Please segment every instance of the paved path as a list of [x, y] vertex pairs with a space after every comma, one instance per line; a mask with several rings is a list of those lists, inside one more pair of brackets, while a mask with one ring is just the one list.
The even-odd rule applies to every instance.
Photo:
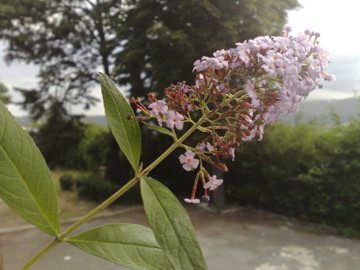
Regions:
[[[190, 213], [197, 231], [201, 245], [210, 269], [217, 270], [347, 270], [360, 270], [360, 240], [353, 240], [329, 234], [304, 226], [294, 224], [284, 219], [252, 211], [238, 210], [220, 215], [216, 215], [202, 209], [191, 208]], [[32, 228], [16, 232], [0, 234], [1, 243], [5, 270], [17, 270], [38, 250], [52, 239]], [[123, 268], [94, 257], [87, 255], [67, 244], [60, 244], [31, 269], [38, 270], [76, 270], [80, 269], [93, 270], [114, 270]], [[126, 222], [132, 222], [146, 225], [146, 220], [141, 209], [120, 215], [93, 220], [87, 227], [99, 225], [103, 223]]]

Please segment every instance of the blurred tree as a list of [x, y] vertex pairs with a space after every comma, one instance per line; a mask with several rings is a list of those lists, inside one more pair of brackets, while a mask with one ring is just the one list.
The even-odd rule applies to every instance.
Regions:
[[118, 0], [67, 0], [53, 1], [31, 0], [2, 0], [0, 4], [0, 38], [6, 41], [7, 47], [5, 59], [10, 63], [15, 60], [19, 60], [29, 63], [33, 63], [40, 66], [38, 89], [16, 89], [22, 92], [25, 99], [22, 105], [25, 109], [29, 109], [33, 117], [37, 118], [41, 117], [48, 102], [55, 98], [62, 103], [84, 104], [87, 109], [98, 100], [91, 95], [90, 91], [97, 81], [96, 70], [101, 69], [109, 75], [112, 64], [111, 55], [119, 45], [116, 34], [124, 19], [122, 1]]
[[69, 115], [64, 108], [62, 103], [55, 100], [45, 114], [45, 123], [40, 127], [38, 132], [34, 134], [34, 138], [44, 157], [48, 164], [52, 168], [58, 167], [67, 168], [75, 168], [79, 169], [84, 167], [81, 156], [82, 152], [78, 149], [82, 140], [85, 136], [85, 132], [86, 128], [85, 124], [81, 122], [81, 116]]
[[[132, 95], [141, 96], [150, 91], [160, 92], [170, 84], [182, 80], [193, 83], [194, 76], [192, 72], [193, 62], [204, 55], [209, 55], [217, 49], [234, 47], [234, 43], [257, 36], [266, 34], [268, 35], [280, 33], [286, 21], [287, 11], [298, 6], [298, 0], [272, 0], [268, 1], [250, 0], [225, 1], [221, 0], [161, 0], [144, 0], [142, 1], [134, 1], [133, 8], [128, 11], [126, 19], [123, 24], [124, 33], [127, 38], [123, 45], [123, 49], [116, 55], [114, 73], [118, 82], [123, 85], [128, 85]], [[158, 150], [163, 150], [166, 144], [162, 144]]]
[[6, 86], [2, 83], [0, 81], [0, 101], [4, 103], [4, 104], [8, 104], [10, 102], [10, 98], [7, 94], [8, 90]]
[[[231, 1], [215, 0], [61, 0], [55, 1], [33, 0], [0, 0], [0, 39], [7, 41], [6, 60], [10, 63], [15, 60], [40, 65], [38, 89], [16, 89], [24, 95], [23, 108], [28, 110], [35, 119], [41, 117], [54, 99], [64, 104], [84, 104], [85, 108], [90, 108], [98, 100], [90, 93], [97, 80], [96, 70], [101, 69], [121, 85], [129, 89], [132, 95], [143, 96], [149, 91], [158, 91], [167, 86], [180, 80], [192, 81], [192, 65], [195, 60], [203, 55], [208, 55], [217, 49], [231, 47], [237, 41], [263, 34], [278, 34], [286, 21], [287, 10], [298, 7], [298, 0], [235, 0]], [[109, 179], [115, 179], [119, 176], [118, 155], [116, 142], [112, 140], [113, 151], [109, 157]]]
[[120, 83], [129, 85], [133, 95], [141, 96], [148, 91], [160, 91], [172, 83], [182, 80], [192, 83], [194, 77], [192, 71], [194, 61], [204, 55], [209, 55], [217, 49], [234, 47], [234, 43], [260, 35], [280, 34], [287, 17], [287, 11], [298, 6], [298, 0], [235, 0], [231, 1], [215, 0], [161, 0], [134, 1], [133, 8], [128, 11], [123, 27], [126, 38], [123, 49], [115, 59], [115, 72]]
[[48, 100], [56, 99], [63, 103], [84, 104], [87, 109], [97, 101], [90, 91], [97, 81], [96, 71], [100, 69], [123, 85], [128, 87], [133, 95], [142, 96], [148, 91], [161, 89], [179, 80], [192, 81], [192, 62], [203, 55], [208, 55], [217, 49], [233, 46], [235, 42], [263, 34], [279, 34], [286, 20], [287, 11], [298, 6], [298, 0], [236, 0], [232, 1], [214, 0], [93, 0], [65, 0], [53, 1], [31, 0], [2, 0], [0, 4], [0, 38], [7, 42], [6, 59], [10, 64], [15, 59], [40, 66], [38, 89], [20, 89], [25, 99], [22, 105], [32, 113], [34, 117], [40, 117], [44, 112]]
[[[98, 100], [91, 94], [91, 90], [97, 83], [97, 70], [100, 69], [110, 75], [114, 60], [114, 51], [120, 47], [121, 41], [118, 33], [124, 19], [124, 13], [130, 6], [124, 7], [122, 0], [65, 0], [53, 1], [31, 0], [1, 0], [0, 5], [0, 38], [7, 42], [7, 51], [5, 59], [10, 63], [15, 60], [21, 60], [27, 63], [33, 63], [40, 66], [39, 77], [39, 84], [37, 89], [15, 89], [23, 94], [24, 100], [19, 104], [29, 112], [33, 118], [38, 119], [43, 116], [47, 108], [53, 105], [55, 99], [63, 110], [66, 104], [83, 104], [85, 109], [89, 109]], [[116, 142], [112, 139], [108, 165], [109, 169], [109, 179], [119, 176], [119, 152]], [[56, 131], [51, 138], [45, 140], [45, 146], [50, 139], [57, 141], [56, 136], [61, 136]], [[53, 111], [61, 114], [61, 109]], [[62, 118], [63, 113], [56, 117]], [[48, 161], [53, 162], [52, 156]], [[51, 131], [45, 128], [44, 132]], [[47, 123], [51, 126], [55, 123]], [[74, 152], [71, 146], [69, 150]], [[45, 152], [46, 147], [42, 147]]]

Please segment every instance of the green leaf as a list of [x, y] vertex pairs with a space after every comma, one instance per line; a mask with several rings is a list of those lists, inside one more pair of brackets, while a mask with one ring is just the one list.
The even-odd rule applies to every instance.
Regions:
[[134, 113], [128, 102], [119, 91], [115, 84], [107, 75], [100, 73], [100, 81], [106, 116], [111, 130], [121, 150], [127, 158], [134, 170], [137, 171], [139, 163], [141, 150], [141, 135], [139, 125], [136, 120], [129, 120], [128, 116], [134, 116]]
[[156, 241], [154, 235], [150, 229], [136, 224], [112, 224], [93, 229], [67, 239], [71, 244], [90, 254], [97, 256], [115, 263], [135, 269], [157, 270], [159, 269], [168, 270], [172, 268], [167, 261], [165, 254]]
[[31, 138], [16, 121], [0, 101], [0, 198], [12, 209], [23, 218], [43, 231], [52, 235], [56, 235], [59, 231], [58, 212], [56, 193], [50, 172], [39, 150]]
[[207, 269], [207, 267], [193, 228], [190, 218], [184, 208], [170, 190], [159, 182], [145, 176], [141, 181], [141, 193], [148, 221], [158, 243], [166, 252], [167, 257], [175, 269], [198, 270]]
[[169, 130], [165, 128], [158, 126], [153, 125], [146, 122], [141, 122], [144, 124], [149, 128], [154, 130], [163, 134], [170, 135], [168, 136], [174, 137], [174, 134]]

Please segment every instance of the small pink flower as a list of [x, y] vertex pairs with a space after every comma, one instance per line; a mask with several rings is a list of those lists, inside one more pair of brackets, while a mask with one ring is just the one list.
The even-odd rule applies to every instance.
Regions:
[[322, 72], [322, 75], [324, 79], [331, 82], [331, 81], [335, 81], [336, 79], [335, 75], [326, 73], [327, 72]]
[[204, 186], [205, 189], [214, 190], [218, 187], [223, 183], [223, 180], [221, 179], [217, 179], [217, 176], [215, 175], [208, 177], [208, 181]]
[[232, 158], [232, 161], [234, 161], [235, 157], [235, 149], [236, 148], [232, 147], [228, 149], [228, 152]]
[[162, 116], [168, 112], [168, 108], [166, 104], [165, 100], [159, 100], [155, 102], [153, 102], [148, 106], [151, 110], [150, 112], [150, 116], [155, 116], [157, 119], [159, 126], [162, 126], [163, 118]]
[[186, 151], [185, 154], [180, 155], [179, 158], [180, 163], [184, 165], [181, 166], [187, 171], [190, 171], [197, 168], [199, 164], [199, 160], [195, 158], [194, 159], [195, 155], [192, 151], [188, 150], [190, 151]]
[[208, 142], [207, 141], [206, 145], [203, 143], [201, 143], [196, 146], [196, 150], [199, 150], [197, 151], [201, 153], [205, 152], [205, 148], [206, 149], [210, 152], [213, 152], [214, 151], [214, 147]]
[[255, 91], [255, 84], [248, 80], [245, 85], [244, 91], [245, 89], [245, 91], [251, 99], [251, 103], [254, 108], [258, 108], [260, 105], [260, 104], [259, 100]]
[[188, 203], [199, 204], [200, 202], [200, 200], [198, 199], [194, 199], [196, 198], [192, 199], [186, 198], [183, 200]]
[[224, 92], [225, 93], [229, 91], [229, 87], [228, 89], [224, 84], [220, 84], [216, 87], [219, 92]]
[[153, 109], [150, 111], [150, 115], [153, 116], [158, 116], [160, 114], [166, 114], [168, 112], [168, 108], [166, 104], [165, 100], [159, 100], [155, 102], [152, 102], [149, 106], [150, 109]]
[[206, 147], [209, 152], [213, 152], [214, 151], [214, 147], [208, 142], [207, 141]]
[[177, 112], [173, 110], [169, 110], [167, 114], [168, 118], [166, 123], [169, 128], [174, 128], [174, 126], [179, 130], [181, 130], [183, 128], [184, 122], [183, 124], [184, 116]]
[[203, 153], [205, 151], [206, 145], [203, 143], [201, 143], [196, 146], [196, 150], [198, 150], [198, 152]]

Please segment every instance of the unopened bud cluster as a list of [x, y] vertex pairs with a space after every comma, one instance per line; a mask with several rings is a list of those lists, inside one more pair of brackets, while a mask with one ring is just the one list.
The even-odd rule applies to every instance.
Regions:
[[203, 139], [194, 146], [181, 144], [185, 151], [178, 159], [186, 171], [198, 170], [191, 198], [184, 200], [191, 203], [197, 203], [201, 200], [195, 198], [197, 185], [200, 180], [204, 189], [204, 194], [203, 198], [208, 199], [207, 190], [213, 190], [224, 181], [209, 174], [204, 163], [210, 164], [226, 172], [227, 166], [220, 161], [224, 158], [235, 159], [235, 149], [242, 144], [255, 138], [261, 140], [265, 126], [274, 122], [280, 117], [298, 110], [300, 102], [321, 83], [322, 78], [328, 81], [332, 81], [336, 78], [327, 72], [327, 66], [329, 62], [329, 53], [322, 49], [318, 43], [319, 34], [308, 30], [295, 36], [288, 35], [291, 28], [287, 27], [284, 32], [284, 36], [263, 36], [237, 44], [235, 48], [216, 51], [213, 57], [203, 57], [194, 63], [195, 85], [188, 85], [184, 82], [173, 85], [164, 90], [165, 97], [159, 101], [153, 93], [149, 95], [148, 105], [144, 105], [140, 100], [132, 99], [142, 114], [137, 118], [145, 122], [155, 120], [158, 125], [171, 131], [176, 139], [176, 130], [181, 130], [188, 125], [194, 125], [197, 120], [202, 119], [201, 125], [196, 128], [203, 134]]

